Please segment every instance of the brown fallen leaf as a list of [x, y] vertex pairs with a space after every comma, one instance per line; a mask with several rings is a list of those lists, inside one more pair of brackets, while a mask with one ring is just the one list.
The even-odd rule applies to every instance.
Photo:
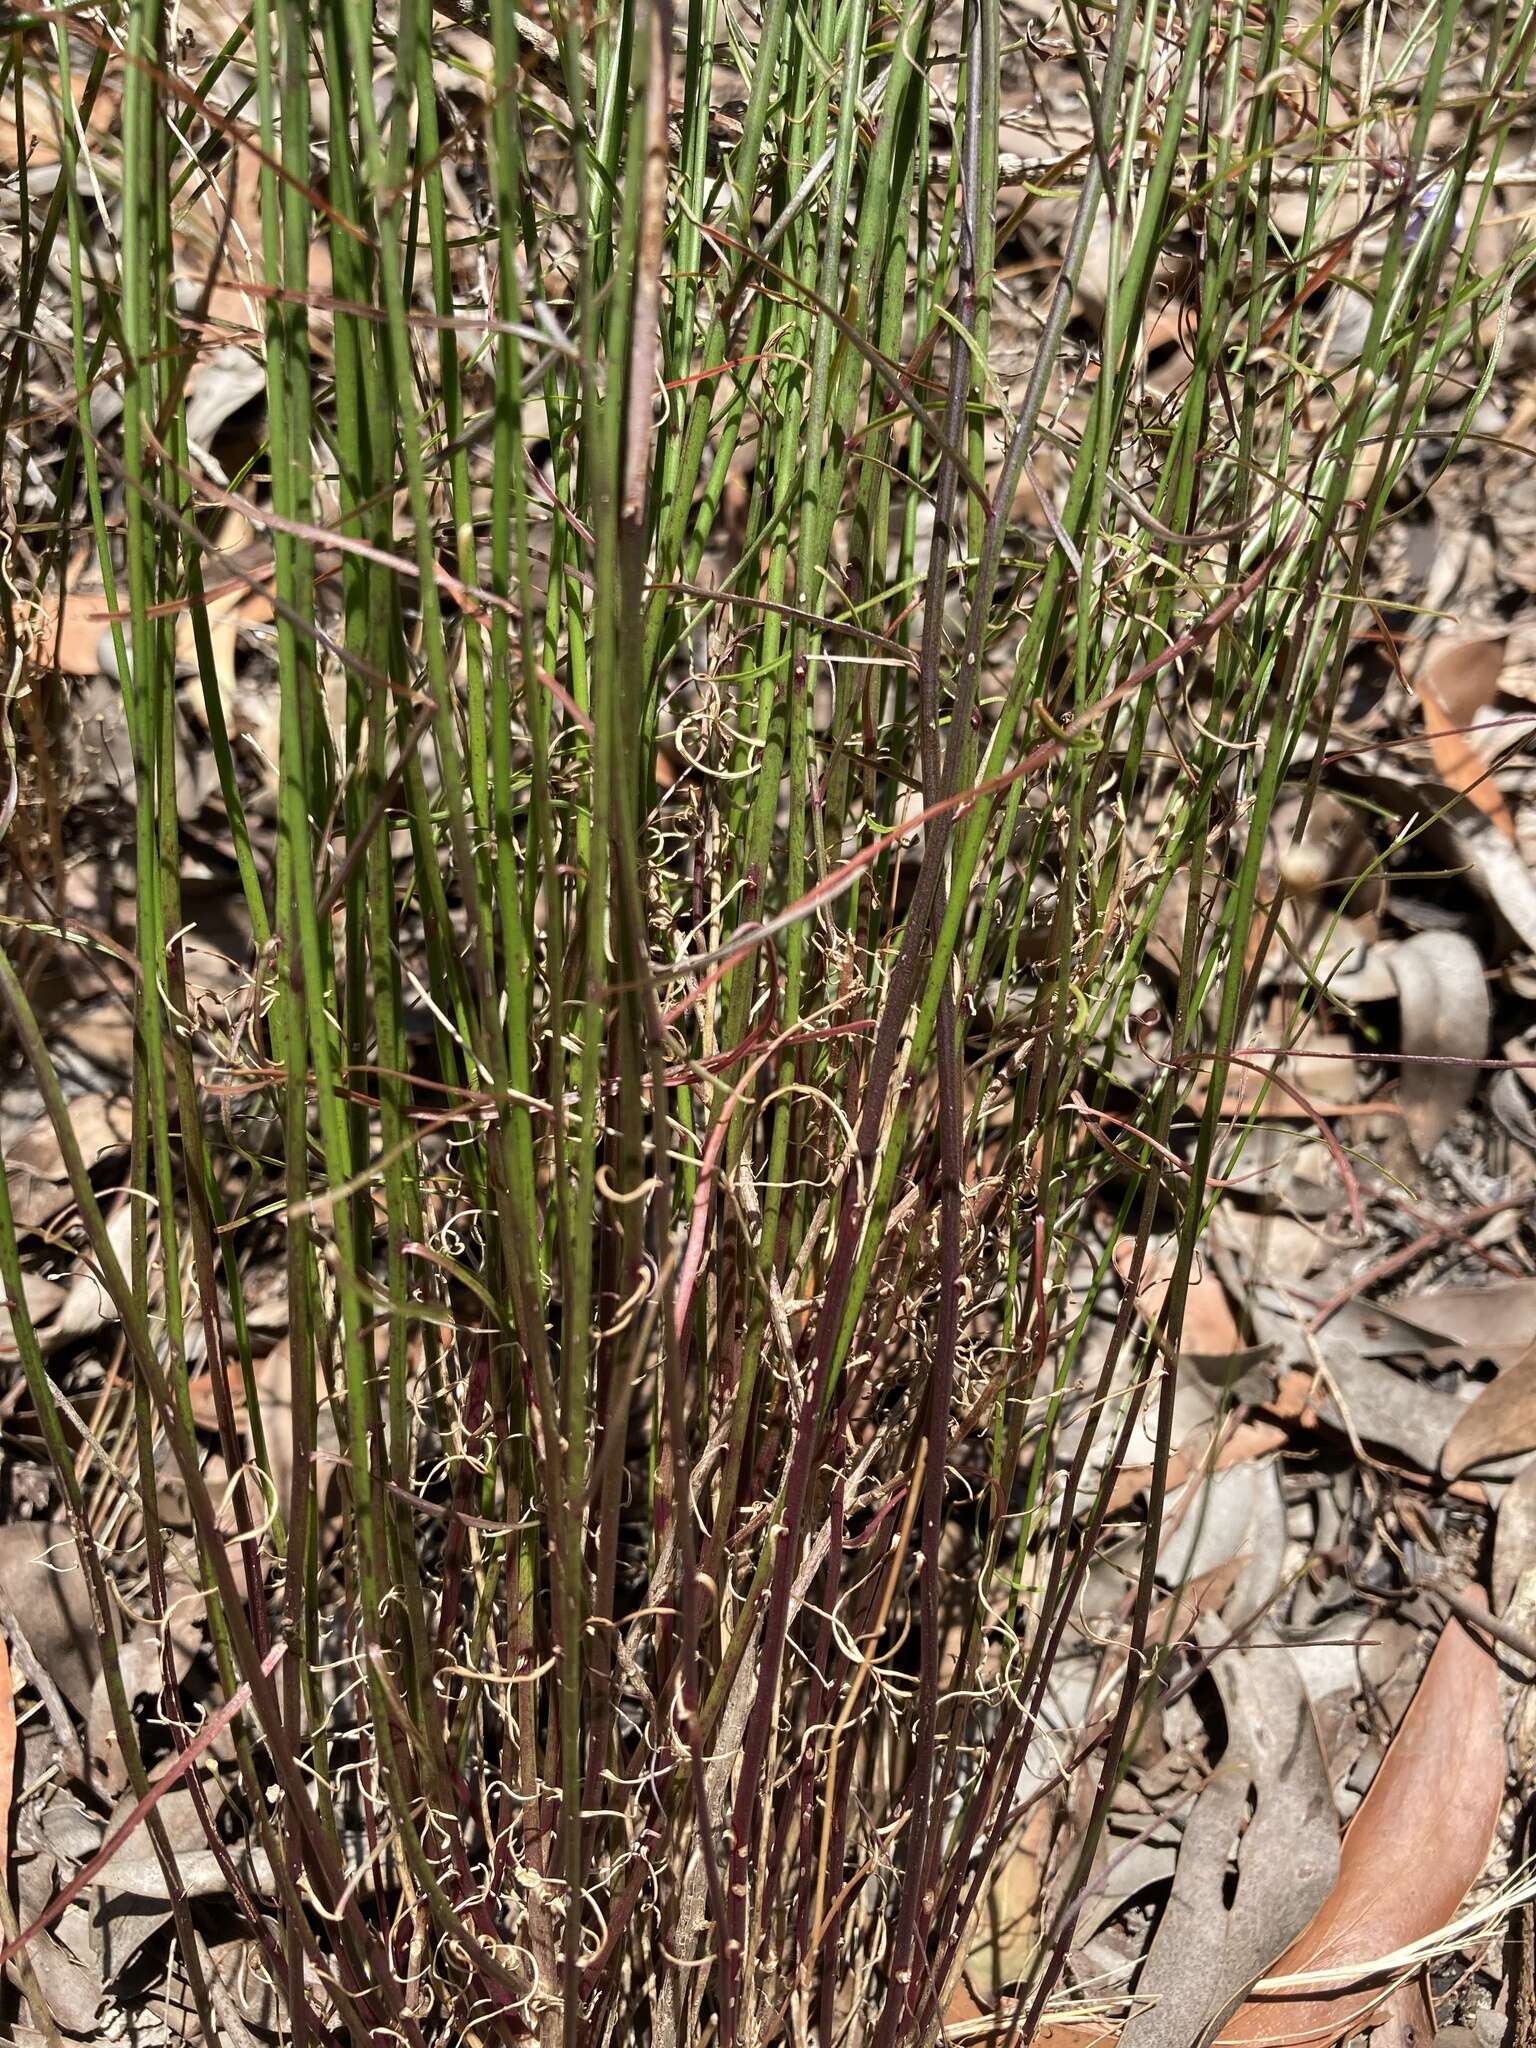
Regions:
[[[10, 86], [0, 97], [0, 170], [14, 174], [23, 151], [32, 172], [59, 162], [59, 134], [61, 123], [58, 74], [48, 51], [40, 44], [34, 54], [16, 65], [21, 93], [21, 127], [18, 132], [15, 92]], [[90, 113], [89, 132], [93, 137], [106, 133], [116, 114], [118, 95], [108, 78], [98, 90]], [[87, 71], [82, 67], [72, 72], [71, 91], [78, 121], [87, 83]]]
[[1469, 724], [1494, 701], [1504, 673], [1509, 642], [1503, 637], [1457, 638], [1442, 634], [1430, 642], [1420, 670], [1420, 679], [1433, 693], [1444, 713], [1459, 725]]
[[1038, 1947], [1041, 1890], [1057, 1816], [1049, 1801], [1040, 1801], [1032, 1810], [1021, 1832], [998, 1865], [966, 1953], [966, 1976], [995, 2001], [1004, 1987], [1025, 1977]]
[[1172, 1594], [1154, 1603], [1149, 1612], [1146, 1633], [1146, 1640], [1169, 1647], [1185, 1640], [1205, 1616], [1218, 1614], [1241, 1573], [1245, 1559], [1233, 1558], [1188, 1580]]
[[[1204, 1356], [1225, 1356], [1242, 1349], [1242, 1340], [1224, 1289], [1214, 1271], [1197, 1265], [1190, 1277], [1180, 1338], [1181, 1352]], [[1150, 1324], [1160, 1316], [1169, 1292], [1178, 1256], [1177, 1243], [1172, 1239], [1147, 1248], [1134, 1305]], [[1136, 1241], [1128, 1236], [1117, 1243], [1112, 1256], [1117, 1274], [1125, 1283], [1132, 1269]]]
[[31, 622], [31, 658], [38, 666], [70, 675], [89, 677], [100, 672], [99, 647], [115, 615], [100, 584], [88, 581], [94, 566], [90, 555], [80, 555], [69, 570], [62, 599], [55, 589], [42, 594], [37, 600]]
[[[220, 340], [262, 346], [264, 301], [260, 293], [262, 236], [261, 162], [255, 132], [231, 121], [225, 128], [234, 145], [222, 166], [188, 188], [172, 212], [172, 223], [178, 276], [208, 294], [204, 330]], [[308, 252], [308, 285], [317, 302], [323, 302], [332, 282], [328, 237], [321, 233], [311, 240]]]
[[1455, 1479], [1476, 1465], [1536, 1448], [1536, 1343], [1521, 1358], [1481, 1390], [1449, 1435], [1441, 1452], [1441, 1470], [1446, 1478]]
[[1402, 1980], [1371, 1966], [1450, 1922], [1483, 1868], [1497, 1825], [1504, 1787], [1505, 1751], [1497, 1664], [1465, 1627], [1453, 1619], [1442, 1632], [1421, 1684], [1344, 1839], [1337, 1882], [1322, 1906], [1273, 1967], [1269, 1982], [1317, 1973], [1355, 1972], [1346, 1979], [1253, 1994], [1218, 2035], [1218, 2048], [1321, 2048], [1356, 2030]]
[[[189, 1377], [188, 1384], [189, 1404], [195, 1428], [214, 1434], [219, 1428], [218, 1404], [214, 1379], [210, 1370]], [[231, 1402], [237, 1421], [245, 1406], [246, 1394], [238, 1359], [224, 1368]]]
[[1398, 991], [1403, 1061], [1397, 1101], [1410, 1138], [1420, 1157], [1427, 1157], [1470, 1102], [1480, 1073], [1475, 1063], [1487, 1057], [1489, 1039], [1490, 1002], [1481, 957], [1471, 941], [1459, 933], [1433, 930], [1416, 933], [1394, 949], [1389, 960]]
[[[1208, 1429], [1198, 1433], [1197, 1439], [1176, 1449], [1169, 1459], [1165, 1482], [1170, 1492], [1181, 1486], [1205, 1463], [1213, 1473], [1268, 1456], [1287, 1442], [1290, 1433], [1279, 1424], [1261, 1419], [1230, 1420], [1212, 1456]], [[1154, 1470], [1150, 1464], [1124, 1467], [1113, 1482], [1107, 1512], [1115, 1515], [1150, 1485]]]
[[1516, 842], [1515, 823], [1490, 767], [1465, 735], [1465, 730], [1492, 699], [1503, 669], [1505, 643], [1501, 640], [1476, 640], [1438, 643], [1413, 680], [1436, 770], [1442, 781], [1474, 804], [1512, 844]]
[[[21, 1229], [36, 1230], [70, 1207], [74, 1201], [52, 1120], [44, 1115], [5, 1150], [4, 1163], [15, 1219]], [[88, 1167], [94, 1167], [101, 1158], [126, 1148], [131, 1134], [131, 1112], [126, 1096], [109, 1097], [99, 1092], [86, 1092], [69, 1102], [69, 1117], [76, 1141]]]

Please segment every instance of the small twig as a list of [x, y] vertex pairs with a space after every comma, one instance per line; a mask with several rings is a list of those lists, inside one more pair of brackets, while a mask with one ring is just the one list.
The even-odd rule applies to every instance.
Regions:
[[1416, 1574], [1413, 1583], [1415, 1588], [1423, 1591], [1442, 1603], [1459, 1620], [1473, 1630], [1482, 1632], [1515, 1652], [1536, 1668], [1536, 1641], [1482, 1607], [1431, 1579]]

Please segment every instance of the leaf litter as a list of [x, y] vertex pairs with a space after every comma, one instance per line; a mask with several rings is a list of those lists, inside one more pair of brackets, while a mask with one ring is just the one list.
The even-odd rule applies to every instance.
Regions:
[[[1148, 1400], [1114, 1472], [1094, 1449], [1069, 1513], [1082, 1530], [1105, 1481], [1103, 1547], [1083, 1576], [1061, 1663], [1017, 1779], [1020, 1813], [993, 1881], [976, 1900], [944, 2015], [950, 2040], [1006, 2039], [1043, 1951], [1065, 1931], [1061, 1985], [1032, 2038], [1042, 2048], [1321, 2048], [1373, 2027], [1385, 2048], [1396, 1998], [1472, 2035], [1536, 2026], [1502, 1942], [1523, 1908], [1514, 1818], [1536, 1791], [1505, 1711], [1531, 1673], [1424, 1593], [1423, 1558], [1528, 1633], [1536, 1560], [1536, 1127], [1496, 1117], [1495, 1048], [1531, 1064], [1536, 970], [1536, 771], [1521, 650], [1536, 588], [1536, 485], [1509, 451], [1532, 374], [1519, 355], [1491, 386], [1500, 417], [1458, 451], [1382, 541], [1373, 581], [1399, 620], [1443, 618], [1405, 664], [1363, 623], [1346, 665], [1344, 742], [1295, 768], [1291, 818], [1259, 851], [1273, 942], [1249, 961], [1241, 1061], [1223, 1076], [1217, 1196], [1192, 1272], [1178, 1274], [1177, 1234], [1139, 1256], [1108, 1202], [1088, 1209], [1068, 1291], [1083, 1334], [1064, 1379], [1039, 1389], [1083, 1424], [1175, 1379], [1163, 1523], [1151, 1552], [1154, 1684], [1127, 1768], [1105, 1792], [1102, 1840], [1072, 1888], [1094, 1817], [1090, 1754], [1131, 1649], [1131, 1601], [1159, 1471], [1156, 1402]], [[89, 1585], [5, 1323], [0, 1571], [0, 1853], [24, 1924], [90, 1869], [85, 1893], [27, 1946], [44, 2009], [10, 1963], [26, 2028], [153, 2047], [197, 2032], [163, 1864], [142, 1830], [93, 1870], [104, 1842], [195, 1721], [227, 1697], [189, 1537], [193, 1512], [168, 1457], [150, 1476], [179, 1575], [168, 1658], [151, 1610], [120, 1322], [86, 1236], [53, 1123], [14, 1067], [0, 1096], [0, 1144], [25, 1261], [24, 1300], [55, 1381], [115, 1613], [116, 1660], [138, 1753], [125, 1755]], [[30, 658], [65, 707], [56, 792], [27, 794], [38, 876], [56, 863], [61, 939], [31, 935], [75, 1137], [126, 1263], [142, 1196], [129, 1187], [134, 771], [106, 594], [83, 552], [37, 580]], [[189, 1414], [221, 1510], [260, 1425], [272, 1488], [250, 1542], [270, 1562], [297, 1455], [340, 1464], [342, 1443], [327, 1390], [296, 1417], [283, 1239], [261, 1206], [242, 1236], [242, 1328], [188, 1320]], [[242, 1109], [261, 988], [234, 841], [199, 707], [178, 702], [178, 792], [199, 938], [187, 1023], [217, 1089], [209, 1132], [254, 1188], [275, 1139]], [[172, 221], [178, 271], [216, 334], [188, 386], [188, 431], [202, 480], [256, 501], [241, 418], [264, 410], [259, 212], [251, 152], [234, 145], [179, 197]], [[155, 1803], [235, 2048], [273, 2048], [292, 2037], [291, 1992], [235, 1901], [271, 1902], [280, 1882], [223, 1740]], [[263, 872], [274, 862], [277, 767], [271, 545], [229, 506], [204, 568], [214, 669]], [[1060, 104], [1048, 151], [1027, 92], [1003, 111], [1024, 180], [1088, 140], [1069, 60], [1031, 17]], [[1177, 875], [1147, 959], [1146, 1014], [1167, 997], [1192, 893], [1218, 915], [1231, 879]], [[1165, 385], [1184, 373], [1173, 294], [1143, 342]], [[1074, 312], [1088, 336], [1104, 304], [1110, 242], [1102, 228]], [[197, 8], [182, 61], [206, 63], [237, 23]], [[357, 1813], [343, 1816], [359, 1892], [386, 1883]], [[1122, 1053], [1116, 1114], [1131, 1115], [1152, 1027]], [[1175, 1141], [1187, 1159], [1208, 1081], [1197, 1072]], [[1031, 264], [1060, 237], [1046, 199], [1030, 217]], [[1027, 356], [1034, 321], [998, 319], [998, 348]], [[1143, 1345], [1115, 1354], [1111, 1335], [1127, 1299]], [[324, 301], [330, 254], [316, 238], [307, 284]], [[0, 112], [0, 161], [16, 176], [16, 127]], [[305, 1958], [297, 1976], [328, 2021], [335, 2013]], [[18, 917], [36, 920], [33, 877], [18, 866]], [[178, 612], [175, 656], [194, 667], [190, 613]], [[345, 1743], [361, 1746], [346, 1699], [328, 1701]], [[47, 95], [26, 118], [45, 138], [55, 119]], [[92, 109], [93, 135], [116, 119], [112, 92]], [[441, 1020], [411, 1016], [418, 1051]], [[1455, 538], [1490, 529], [1486, 558]], [[1000, 1572], [996, 1610], [1022, 1596]]]

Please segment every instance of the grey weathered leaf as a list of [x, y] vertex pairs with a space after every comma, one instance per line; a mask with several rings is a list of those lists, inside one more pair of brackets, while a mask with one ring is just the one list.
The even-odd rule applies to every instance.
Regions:
[[[1497, 1825], [1505, 1778], [1505, 1748], [1497, 1663], [1467, 1629], [1453, 1620], [1444, 1630], [1417, 1693], [1345, 1838], [1336, 1883], [1327, 1898], [1266, 1976], [1271, 1989], [1253, 1994], [1219, 2031], [1224, 2048], [1323, 2048], [1361, 2029], [1392, 1988], [1392, 1978], [1379, 1970], [1378, 1960], [1448, 1924], [1483, 1868]], [[1314, 1973], [1324, 1973], [1322, 1983], [1292, 1984]]]
[[1536, 879], [1518, 849], [1489, 820], [1469, 818], [1456, 824], [1454, 837], [1472, 875], [1501, 916], [1527, 947], [1536, 950]]
[[[1257, 1640], [1250, 1649], [1217, 1658], [1212, 1667], [1229, 1722], [1227, 1749], [1202, 1791], [1185, 1831], [1173, 1887], [1138, 1984], [1139, 1994], [1154, 1993], [1156, 2002], [1132, 2016], [1122, 2037], [1122, 2048], [1196, 2048], [1228, 2017], [1244, 1994], [1306, 1924], [1334, 1886], [1339, 1860], [1338, 1826], [1320, 1743], [1301, 1679], [1287, 1652], [1277, 1642]], [[1239, 1838], [1235, 1882], [1228, 1897], [1232, 1844]]]
[[1417, 1295], [1404, 1307], [1414, 1323], [1442, 1338], [1450, 1356], [1470, 1365], [1486, 1359], [1502, 1368], [1513, 1364], [1527, 1351], [1536, 1333], [1536, 1279], [1519, 1279], [1480, 1286], [1446, 1287]]
[[1459, 933], [1433, 930], [1415, 934], [1392, 951], [1390, 962], [1398, 992], [1404, 1060], [1397, 1098], [1411, 1142], [1422, 1158], [1428, 1156], [1470, 1101], [1480, 1073], [1475, 1063], [1488, 1053], [1490, 1005], [1481, 957], [1469, 939]]
[[87, 1586], [70, 1529], [63, 1524], [15, 1523], [0, 1528], [0, 1600], [18, 1619], [34, 1656], [73, 1708], [83, 1715], [88, 1711], [93, 1680], [99, 1665], [97, 1632]]
[[1348, 1325], [1334, 1317], [1315, 1334], [1304, 1329], [1293, 1300], [1278, 1287], [1260, 1284], [1250, 1289], [1246, 1307], [1256, 1335], [1274, 1347], [1278, 1363], [1303, 1369], [1314, 1369], [1320, 1355], [1327, 1368], [1327, 1383], [1318, 1386], [1316, 1409], [1328, 1425], [1361, 1442], [1393, 1449], [1428, 1473], [1438, 1469], [1441, 1449], [1463, 1413], [1466, 1402], [1424, 1386], [1365, 1352], [1343, 1332]]
[[1501, 1612], [1507, 1608], [1523, 1577], [1536, 1566], [1536, 1460], [1532, 1460], [1510, 1485], [1499, 1504], [1492, 1563], [1492, 1586], [1495, 1608]]

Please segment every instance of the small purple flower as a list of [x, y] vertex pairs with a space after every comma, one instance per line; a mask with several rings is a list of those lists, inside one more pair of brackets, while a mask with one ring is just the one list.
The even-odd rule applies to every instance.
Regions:
[[[1414, 198], [1405, 234], [1405, 246], [1411, 249], [1419, 242], [1447, 188], [1447, 179], [1443, 176], [1431, 180]], [[1459, 234], [1463, 226], [1463, 215], [1458, 203], [1455, 221], [1455, 232]]]

